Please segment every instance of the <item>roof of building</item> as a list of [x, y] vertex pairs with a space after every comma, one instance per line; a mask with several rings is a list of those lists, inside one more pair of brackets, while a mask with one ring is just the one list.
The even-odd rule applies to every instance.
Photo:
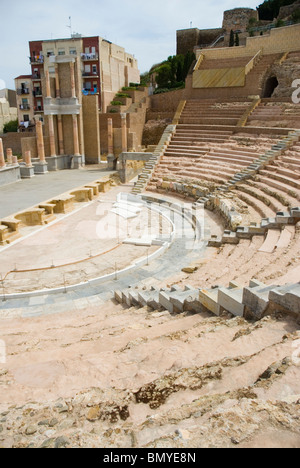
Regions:
[[21, 75], [15, 78], [16, 79], [21, 79], [28, 78], [28, 79], [32, 77], [32, 75]]

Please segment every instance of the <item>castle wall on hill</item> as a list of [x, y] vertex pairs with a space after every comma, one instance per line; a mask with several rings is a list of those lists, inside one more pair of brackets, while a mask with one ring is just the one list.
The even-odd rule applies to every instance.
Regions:
[[249, 20], [252, 18], [259, 19], [259, 15], [257, 10], [255, 10], [248, 8], [237, 8], [232, 10], [228, 10], [224, 12], [223, 23], [222, 27], [228, 34], [231, 30], [235, 31], [238, 30], [242, 32], [246, 31], [249, 24]]

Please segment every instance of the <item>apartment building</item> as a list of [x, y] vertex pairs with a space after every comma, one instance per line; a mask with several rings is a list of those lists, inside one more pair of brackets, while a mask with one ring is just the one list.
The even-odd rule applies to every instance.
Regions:
[[34, 114], [34, 100], [33, 96], [32, 75], [21, 75], [15, 78], [15, 82], [17, 111], [19, 126], [20, 131], [25, 130], [31, 128], [35, 125]]
[[[140, 76], [136, 59], [122, 48], [98, 36], [92, 37], [83, 37], [79, 35], [74, 35], [70, 38], [29, 42], [31, 75], [21, 76], [15, 79], [18, 98], [19, 122], [26, 127], [39, 120], [44, 123], [44, 133], [46, 144], [46, 154], [54, 159], [63, 155], [72, 155], [77, 158], [81, 157], [82, 162], [96, 162], [100, 160], [100, 149], [99, 135], [95, 135], [88, 130], [89, 126], [97, 129], [99, 134], [99, 113], [105, 113], [116, 93], [124, 86], [128, 86], [130, 82], [140, 82]], [[85, 135], [89, 135], [88, 140], [95, 138], [95, 142], [93, 154], [85, 154]]]
[[126, 53], [125, 49], [106, 40], [98, 36], [88, 37], [83, 37], [79, 35], [73, 35], [72, 38], [38, 41], [33, 41], [29, 42], [30, 55], [30, 63], [32, 71], [32, 81], [35, 113], [43, 113], [43, 93], [41, 93], [41, 79], [46, 70], [49, 70], [50, 75], [55, 75], [55, 69], [53, 61], [50, 57], [57, 56], [76, 56], [79, 60], [77, 65], [80, 70], [81, 77], [80, 82], [81, 93], [85, 95], [94, 94], [98, 96], [99, 110], [104, 113], [114, 96], [123, 86], [128, 86], [130, 82], [140, 82], [140, 77], [137, 62], [133, 55]]

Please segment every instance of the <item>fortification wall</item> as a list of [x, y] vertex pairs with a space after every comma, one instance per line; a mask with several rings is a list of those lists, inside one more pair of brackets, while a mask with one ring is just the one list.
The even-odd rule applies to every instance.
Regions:
[[[250, 37], [247, 38], [245, 46], [225, 48], [207, 49], [204, 51], [205, 55], [208, 59], [221, 59], [251, 56], [254, 56], [260, 49], [266, 55], [300, 50], [300, 24], [296, 24], [291, 26], [281, 28], [277, 28], [270, 31], [270, 34], [262, 36]], [[196, 52], [197, 59], [201, 53], [201, 49]]]
[[224, 12], [223, 23], [223, 29], [230, 33], [231, 30], [236, 31], [234, 30], [246, 31], [249, 24], [249, 20], [252, 18], [259, 19], [259, 15], [257, 10], [255, 10], [248, 8], [235, 8], [237, 9], [228, 10]]

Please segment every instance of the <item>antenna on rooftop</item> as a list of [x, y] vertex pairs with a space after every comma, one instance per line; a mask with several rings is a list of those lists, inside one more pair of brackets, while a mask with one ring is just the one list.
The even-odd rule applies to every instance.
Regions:
[[69, 16], [69, 20], [70, 24], [66, 26], [70, 29], [70, 34], [72, 38], [72, 21], [71, 16]]

